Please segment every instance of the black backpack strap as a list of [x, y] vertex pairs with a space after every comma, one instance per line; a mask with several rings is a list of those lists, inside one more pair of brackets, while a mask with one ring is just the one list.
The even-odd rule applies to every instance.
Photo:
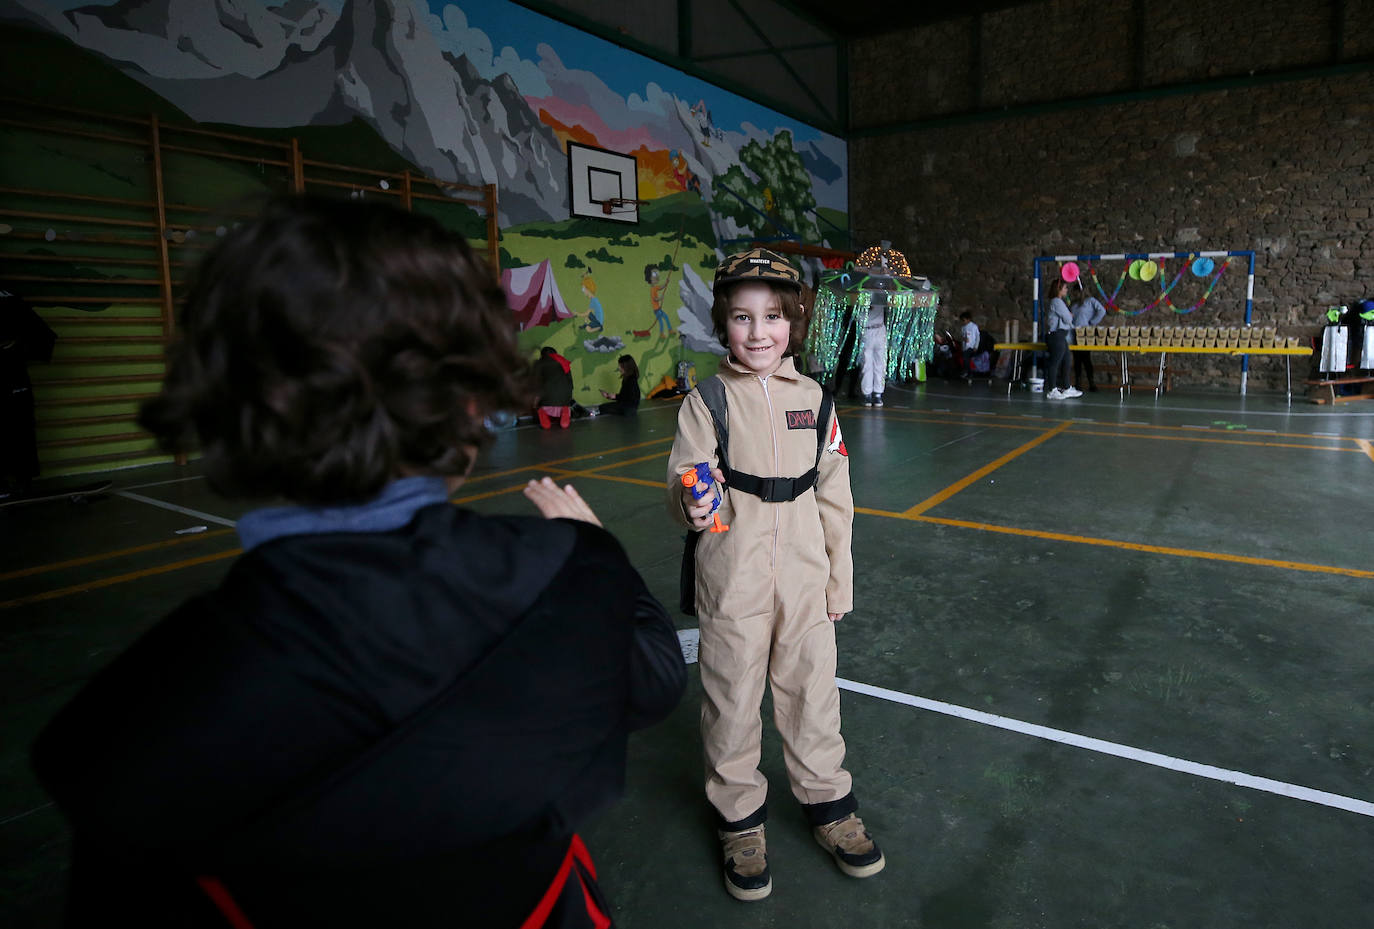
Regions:
[[724, 384], [719, 375], [714, 375], [699, 382], [696, 389], [711, 415], [717, 440], [719, 465], [723, 473], [728, 473], [728, 441], [729, 435], [727, 402]]
[[[710, 413], [717, 440], [718, 465], [728, 481], [731, 475], [727, 462], [728, 439], [728, 423], [725, 391], [723, 382], [717, 374], [700, 381], [695, 389]], [[679, 608], [685, 614], [691, 616], [697, 615], [695, 603], [695, 552], [702, 530], [689, 530], [686, 535], [680, 573]]]
[[833, 395], [830, 390], [822, 385], [822, 398], [817, 419], [817, 451], [815, 468], [818, 469], [820, 461], [827, 443], [828, 435], [827, 426], [833, 411]]

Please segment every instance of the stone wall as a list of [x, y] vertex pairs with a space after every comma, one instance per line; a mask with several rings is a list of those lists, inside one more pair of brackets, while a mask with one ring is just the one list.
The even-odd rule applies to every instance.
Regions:
[[[1052, 0], [851, 44], [851, 221], [856, 247], [887, 239], [941, 287], [949, 316], [966, 309], [1000, 337], [1003, 321], [1031, 316], [1031, 266], [1036, 255], [1220, 249], [1256, 251], [1253, 323], [1278, 325], [1282, 335], [1313, 336], [1327, 306], [1374, 297], [1374, 67], [1374, 0], [1300, 6], [1274, 0], [1153, 0], [1139, 18], [1130, 0]], [[1241, 325], [1244, 312], [1245, 266], [1238, 261], [1199, 310], [1180, 315], [1161, 305], [1129, 321], [1149, 325]], [[1207, 356], [1180, 363], [1176, 383], [1235, 384], [1237, 361]], [[1252, 358], [1251, 385], [1282, 387], [1282, 361]], [[1293, 79], [1282, 71], [1347, 64], [1345, 73]], [[1121, 305], [1142, 306], [1150, 289], [1128, 279]], [[1184, 308], [1201, 294], [1199, 281], [1184, 279], [1175, 302]], [[1084, 98], [1134, 91], [1131, 98], [1105, 104]], [[1098, 279], [1111, 291], [1119, 272], [1104, 265]], [[1337, 31], [1332, 13], [1337, 7], [1345, 14]]]

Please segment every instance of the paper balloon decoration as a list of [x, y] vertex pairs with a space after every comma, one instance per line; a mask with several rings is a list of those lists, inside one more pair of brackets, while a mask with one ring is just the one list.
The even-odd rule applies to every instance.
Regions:
[[1200, 257], [1193, 261], [1191, 268], [1193, 275], [1199, 277], [1206, 277], [1214, 270], [1214, 261], [1209, 257]]
[[1159, 269], [1157, 263], [1152, 260], [1146, 260], [1141, 266], [1139, 270], [1139, 279], [1146, 282], [1151, 281], [1156, 277]]
[[1079, 268], [1075, 262], [1066, 262], [1061, 269], [1061, 278], [1066, 282], [1073, 283], [1079, 278], [1080, 272]]
[[1136, 280], [1141, 280], [1141, 272], [1144, 262], [1138, 259], [1136, 259], [1129, 264], [1128, 273], [1131, 279]]

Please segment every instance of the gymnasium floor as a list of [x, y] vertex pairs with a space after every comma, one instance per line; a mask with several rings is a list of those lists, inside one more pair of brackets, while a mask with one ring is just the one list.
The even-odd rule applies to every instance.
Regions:
[[[1218, 929], [1357, 927], [1374, 925], [1374, 494], [1374, 409], [1318, 407], [1269, 395], [1099, 393], [1060, 403], [976, 385], [933, 383], [913, 391], [889, 389], [883, 410], [840, 407], [854, 484], [857, 610], [838, 627], [844, 728], [863, 816], [888, 855], [887, 871], [863, 882], [843, 877], [813, 841], [788, 793], [776, 734], [765, 724], [764, 769], [773, 787], [769, 844], [775, 891], [766, 902], [740, 905], [722, 890], [710, 813], [700, 795], [696, 667], [685, 700], [668, 722], [632, 738], [628, 797], [583, 830], [623, 927], [831, 927]], [[81, 506], [63, 501], [0, 509], [0, 714], [0, 925], [55, 926], [67, 846], [61, 820], [28, 774], [24, 751], [38, 728], [99, 666], [180, 600], [220, 578], [238, 546], [228, 525], [243, 509], [214, 497], [191, 465], [114, 472], [112, 495]], [[675, 603], [681, 537], [663, 514], [663, 470], [677, 407], [648, 405], [637, 419], [578, 420], [568, 432], [505, 431], [457, 499], [479, 511], [529, 510], [517, 489], [534, 474], [573, 480], [664, 602]], [[679, 618], [688, 645], [694, 620]]]

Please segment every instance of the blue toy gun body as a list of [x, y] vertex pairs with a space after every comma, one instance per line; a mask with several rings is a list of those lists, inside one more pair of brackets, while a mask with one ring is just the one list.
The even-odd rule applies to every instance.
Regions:
[[689, 489], [695, 499], [699, 501], [708, 494], [713, 494], [710, 512], [713, 516], [713, 526], [708, 530], [714, 533], [726, 531], [730, 528], [720, 521], [718, 511], [722, 497], [717, 483], [712, 476], [709, 461], [696, 464], [693, 470], [684, 472], [681, 477], [682, 485]]

